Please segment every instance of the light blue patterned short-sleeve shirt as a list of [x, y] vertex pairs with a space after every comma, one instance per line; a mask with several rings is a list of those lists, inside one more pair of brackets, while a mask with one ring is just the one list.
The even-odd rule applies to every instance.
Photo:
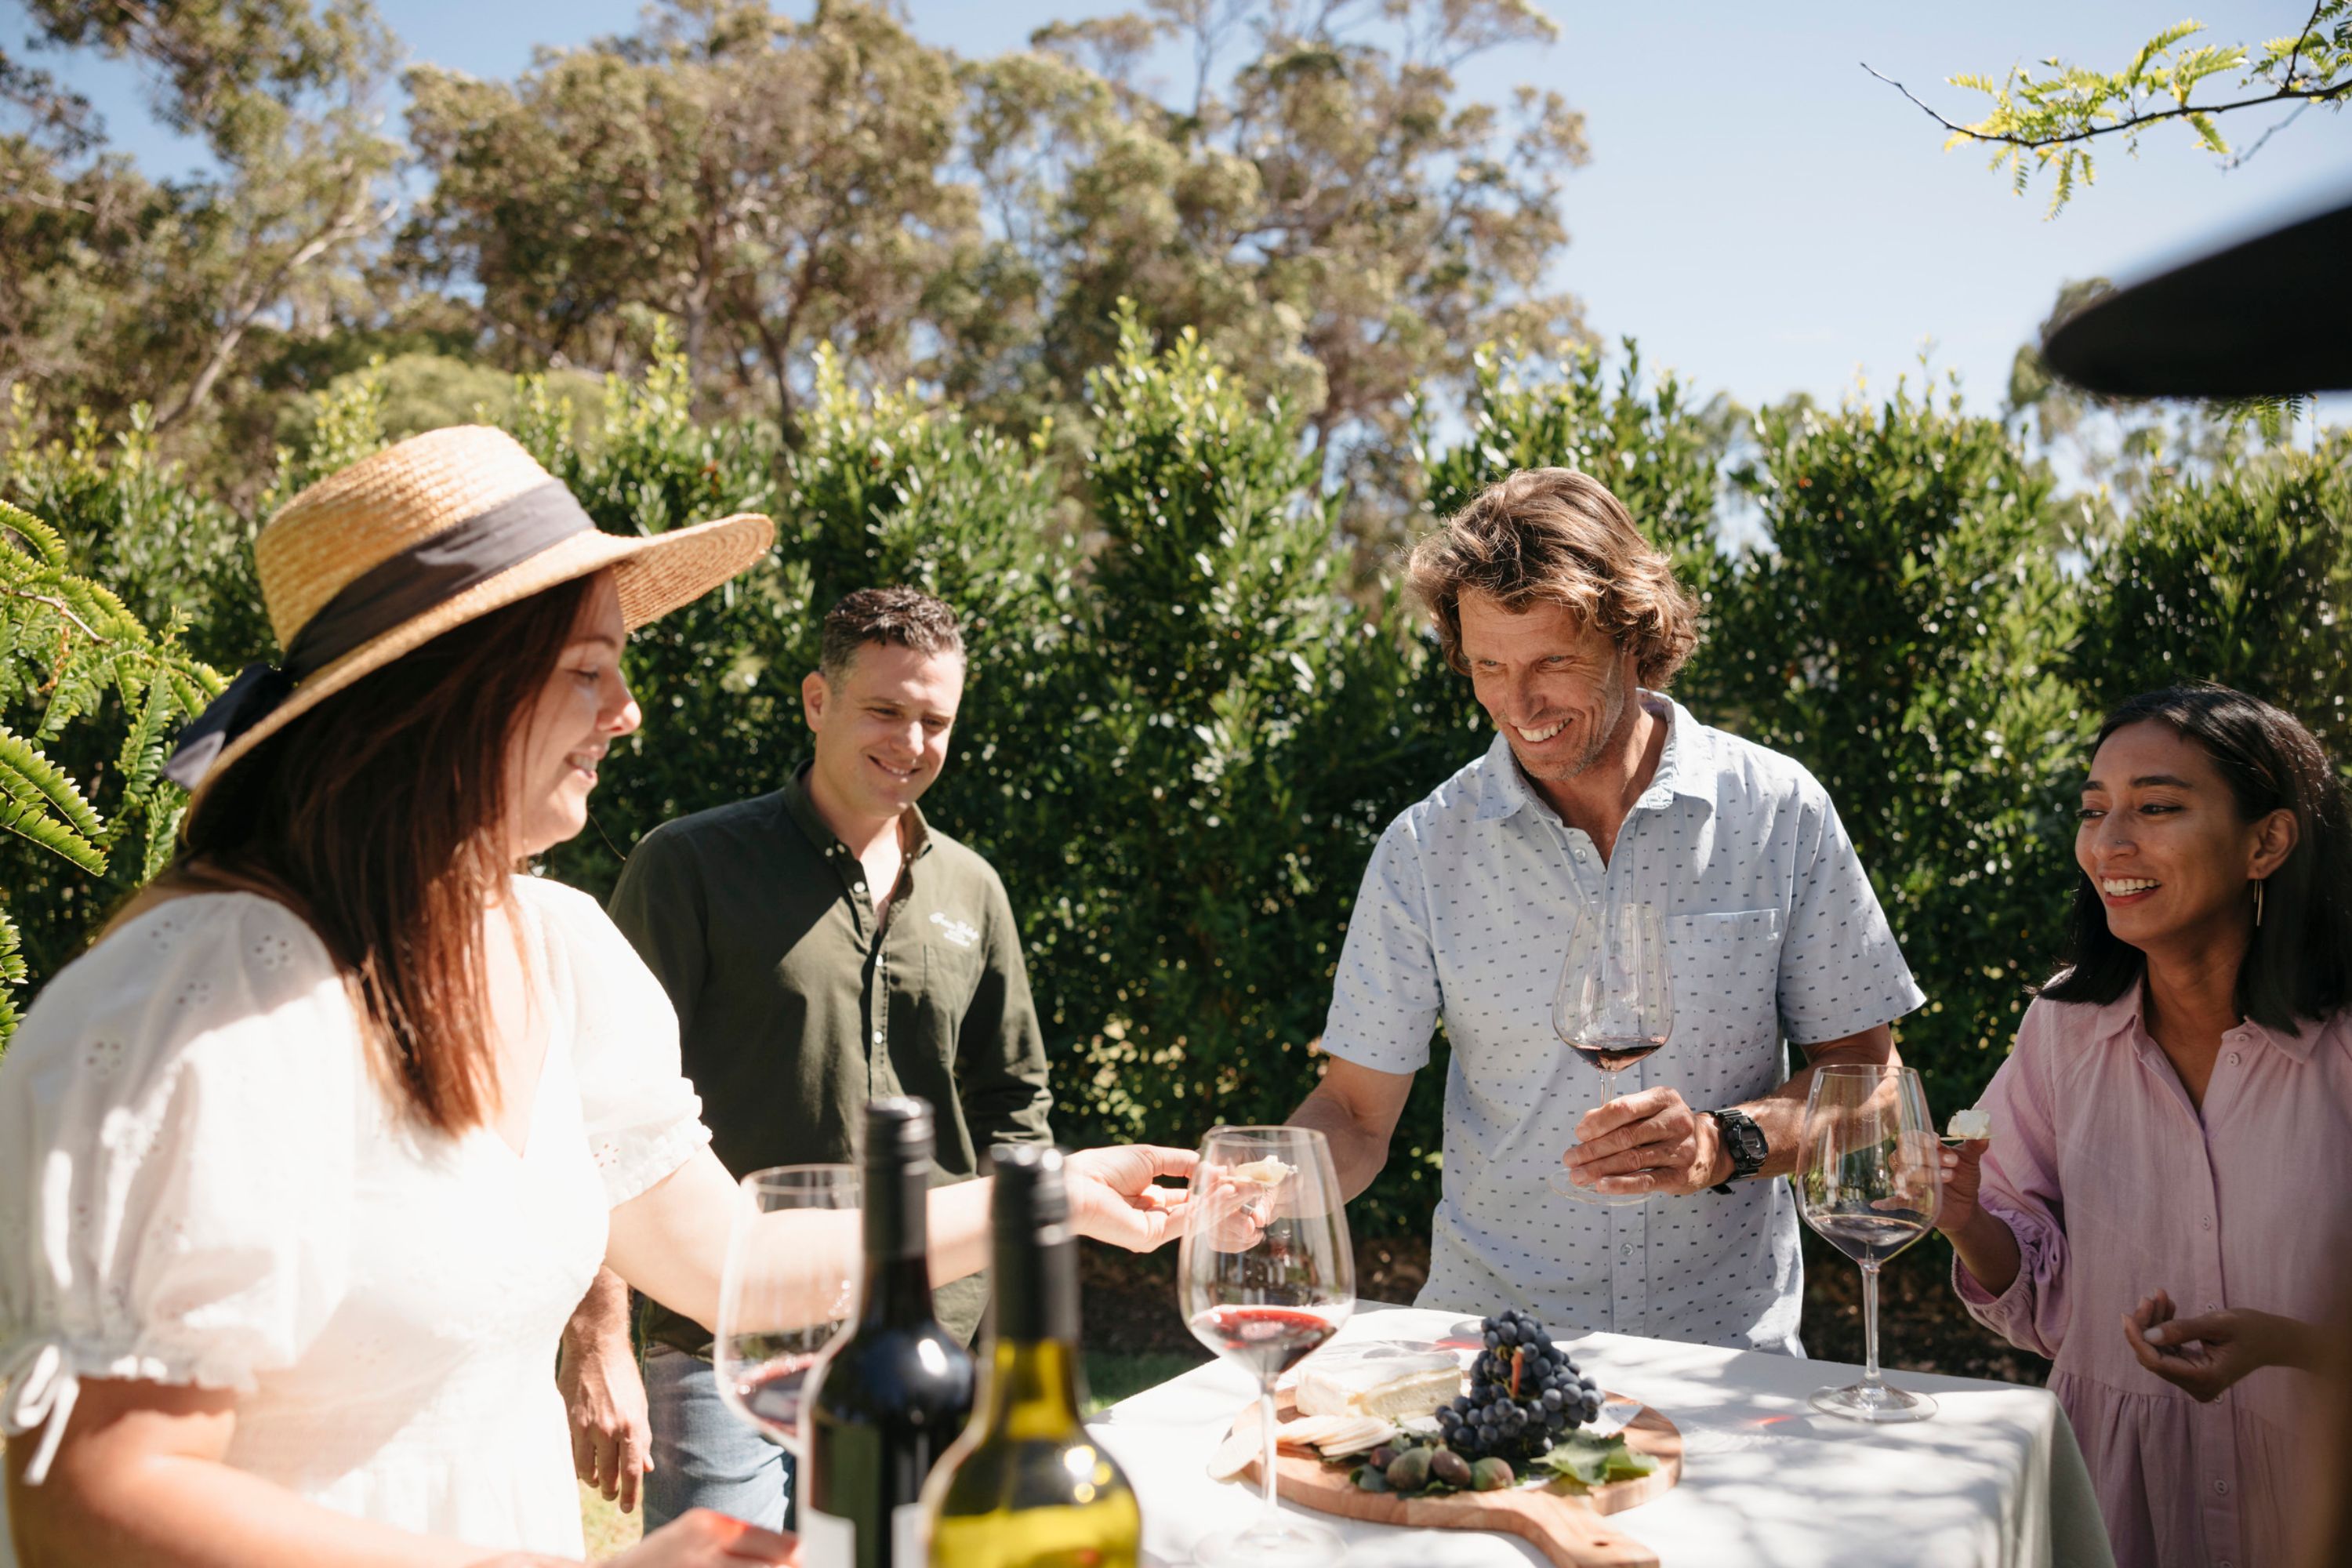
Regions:
[[1570, 929], [1584, 906], [1646, 900], [1660, 908], [1669, 947], [1675, 1020], [1666, 1047], [1619, 1076], [1619, 1092], [1673, 1085], [1695, 1109], [1719, 1109], [1762, 1097], [1790, 1076], [1785, 1041], [1816, 1046], [1894, 1020], [1923, 1002], [1826, 791], [1795, 761], [1699, 723], [1681, 704], [1644, 696], [1671, 727], [1654, 781], [1627, 816], [1605, 867], [1588, 835], [1568, 826], [1526, 782], [1504, 738], [1391, 824], [1371, 858], [1346, 937], [1322, 1047], [1374, 1070], [1411, 1073], [1428, 1063], [1433, 1028], [1442, 1016], [1453, 1052], [1445, 1091], [1444, 1173], [1422, 1305], [1485, 1313], [1518, 1306], [1549, 1323], [1796, 1354], [1801, 1282], [1795, 1206], [1783, 1179], [1614, 1208], [1577, 1204], [1547, 1186], [1581, 1115], [1599, 1101], [1600, 1074], [1564, 1047], [1549, 1026], [1550, 1005]]

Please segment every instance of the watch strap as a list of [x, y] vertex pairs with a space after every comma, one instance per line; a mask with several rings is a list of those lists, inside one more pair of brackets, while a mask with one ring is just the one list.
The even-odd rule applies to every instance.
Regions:
[[1767, 1151], [1760, 1129], [1746, 1113], [1736, 1110], [1711, 1110], [1706, 1113], [1717, 1121], [1723, 1146], [1731, 1153], [1732, 1168], [1727, 1179], [1708, 1190], [1729, 1196], [1733, 1191], [1732, 1182], [1754, 1175], [1762, 1167]]

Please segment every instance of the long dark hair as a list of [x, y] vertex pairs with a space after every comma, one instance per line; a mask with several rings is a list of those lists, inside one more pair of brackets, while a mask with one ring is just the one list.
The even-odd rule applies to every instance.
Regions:
[[571, 639], [594, 578], [565, 583], [461, 625], [372, 672], [289, 724], [214, 782], [185, 825], [181, 850], [160, 881], [168, 889], [247, 889], [279, 899], [312, 927], [350, 980], [390, 1084], [425, 1122], [453, 1135], [488, 1121], [498, 1090], [481, 922], [485, 899], [512, 868], [506, 837], [509, 754]]
[[[2227, 784], [2242, 820], [2251, 821], [2283, 808], [2293, 812], [2299, 830], [2294, 847], [2264, 886], [2263, 916], [2239, 969], [2234, 999], [2242, 1016], [2273, 1030], [2293, 1031], [2300, 1020], [2326, 1018], [2352, 1000], [2352, 851], [2344, 787], [2319, 742], [2294, 717], [2259, 699], [2214, 684], [2168, 688], [2133, 697], [2106, 715], [2092, 752], [2121, 728], [2145, 721], [2159, 721], [2208, 753]], [[2080, 875], [2068, 926], [2065, 967], [2041, 994], [2053, 1000], [2108, 1005], [2141, 982], [2145, 955], [2111, 933], [2098, 890], [2085, 873]]]

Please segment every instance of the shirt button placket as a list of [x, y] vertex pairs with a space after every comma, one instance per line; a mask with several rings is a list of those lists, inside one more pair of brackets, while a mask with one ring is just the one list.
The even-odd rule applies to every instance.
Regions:
[[888, 986], [887, 953], [877, 948], [869, 1015], [873, 1022], [870, 1036], [872, 1048], [869, 1054], [869, 1094], [877, 1098], [894, 1092], [887, 1064], [887, 1038]]
[[[2216, 1562], [2235, 1557], [2239, 1542], [2239, 1516], [2231, 1493], [2238, 1467], [2231, 1397], [2226, 1393], [2219, 1401], [2193, 1405], [2193, 1439], [2207, 1493], [2203, 1511], [2208, 1555]], [[2202, 1192], [2209, 1212], [2200, 1216], [2199, 1241], [2207, 1313], [2221, 1310], [2226, 1305], [2217, 1226], [2218, 1197], [2209, 1152], [2201, 1142], [2193, 1145], [2202, 1178]]]
[[1612, 1210], [1612, 1238], [1615, 1245], [1612, 1265], [1613, 1331], [1636, 1334], [1646, 1332], [1646, 1222], [1647, 1204]]

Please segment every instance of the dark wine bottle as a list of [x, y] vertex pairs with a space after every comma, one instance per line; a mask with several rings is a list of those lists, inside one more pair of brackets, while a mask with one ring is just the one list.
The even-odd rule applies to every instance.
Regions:
[[922, 1568], [920, 1493], [930, 1468], [960, 1434], [971, 1409], [975, 1369], [970, 1353], [935, 1317], [927, 1253], [927, 1204], [935, 1139], [932, 1109], [919, 1098], [896, 1097], [874, 1100], [867, 1108], [863, 1160], [865, 1271], [857, 1320], [812, 1372], [806, 1403], [807, 1456], [797, 1520], [804, 1568]]
[[1136, 1568], [1142, 1524], [1135, 1494], [1118, 1466], [1082, 1426], [1076, 1245], [1060, 1154], [1051, 1150], [1021, 1147], [994, 1150], [992, 1203], [995, 1294], [979, 1414], [933, 1473], [925, 1493], [931, 1568]]

